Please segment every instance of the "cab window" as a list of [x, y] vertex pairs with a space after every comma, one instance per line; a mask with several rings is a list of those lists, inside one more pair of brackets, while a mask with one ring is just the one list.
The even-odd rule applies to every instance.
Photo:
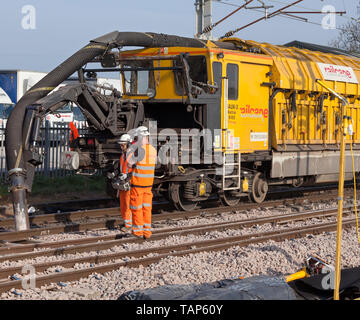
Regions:
[[238, 78], [239, 76], [238, 65], [229, 63], [228, 65], [227, 63], [227, 68], [228, 88], [228, 99], [231, 100], [237, 100], [238, 98]]
[[[123, 69], [122, 74], [125, 84], [125, 90], [126, 95], [131, 95], [135, 96], [138, 95], [146, 95], [149, 88], [150, 90], [155, 88], [154, 78], [154, 74], [152, 70], [153, 67], [151, 62], [133, 61], [135, 62], [127, 62], [121, 65]], [[129, 71], [125, 70], [129, 68]]]
[[[208, 80], [207, 74], [207, 70], [206, 57], [204, 56], [189, 56], [186, 58], [189, 66], [189, 75], [192, 81], [196, 83], [197, 82], [204, 83], [206, 84]], [[177, 95], [184, 95], [186, 94], [183, 81], [184, 81], [183, 76], [183, 72], [179, 71], [174, 71], [175, 81], [175, 87]], [[173, 67], [180, 67], [182, 66], [180, 62], [174, 59]]]
[[213, 81], [214, 85], [216, 84], [221, 95], [222, 79], [222, 63], [220, 62], [213, 62], [212, 66], [213, 70]]

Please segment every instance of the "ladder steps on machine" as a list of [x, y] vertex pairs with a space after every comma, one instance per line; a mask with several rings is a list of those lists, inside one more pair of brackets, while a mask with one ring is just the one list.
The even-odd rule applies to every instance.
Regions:
[[[231, 150], [225, 150], [223, 154], [223, 184], [223, 190], [227, 191], [228, 190], [237, 190], [241, 188], [241, 169], [240, 171], [241, 165], [241, 158], [240, 153], [239, 151]], [[234, 179], [232, 178], [237, 178], [237, 182], [236, 186], [231, 185], [230, 187], [226, 187], [226, 179]], [[228, 154], [233, 154], [235, 158], [230, 160], [234, 161], [236, 161], [235, 156], [237, 157], [237, 162], [233, 162], [229, 163], [226, 162], [227, 155], [230, 155]], [[226, 173], [226, 167], [228, 166], [233, 166], [234, 168], [228, 176]], [[233, 175], [234, 169], [237, 173], [238, 174]]]

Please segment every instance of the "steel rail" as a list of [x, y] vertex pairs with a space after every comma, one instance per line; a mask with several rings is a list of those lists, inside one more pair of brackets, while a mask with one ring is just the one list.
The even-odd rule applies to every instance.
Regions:
[[[87, 231], [102, 228], [114, 228], [122, 223], [122, 219], [120, 218], [100, 220], [94, 222], [74, 223], [72, 224], [33, 229], [21, 231], [0, 232], [0, 241], [4, 242], [25, 240], [31, 237], [38, 236], [56, 234], [64, 232], [72, 232]], [[175, 219], [177, 218], [186, 219], [203, 214], [219, 214], [219, 208], [215, 208], [202, 209], [198, 209], [190, 212], [182, 212], [161, 214], [153, 216], [152, 221], [154, 222], [169, 219]], [[298, 203], [299, 199], [287, 199], [283, 200], [279, 200], [271, 201], [261, 204], [261, 207], [273, 207], [277, 205], [294, 204]], [[247, 210], [253, 208], [258, 208], [259, 204], [250, 203], [239, 206], [242, 210]], [[237, 210], [237, 207], [222, 207], [225, 212]], [[328, 195], [323, 195], [321, 196], [313, 197], [312, 200], [317, 199], [328, 199]], [[98, 214], [100, 209], [95, 210]], [[0, 253], [3, 249], [0, 246]], [[21, 247], [19, 247], [19, 252], [21, 252]], [[76, 212], [74, 214], [82, 214]]]
[[[139, 250], [132, 252], [122, 252], [117, 255], [113, 254], [107, 256], [111, 259], [115, 259], [133, 254], [134, 257], [142, 256], [148, 253], [159, 253], [159, 255], [155, 256], [113, 263], [72, 271], [64, 271], [36, 277], [36, 287], [60, 281], [75, 281], [95, 273], [105, 273], [123, 267], [138, 267], [139, 265], [146, 266], [159, 261], [170, 256], [182, 256], [207, 251], [218, 251], [227, 249], [236, 246], [244, 247], [250, 244], [262, 243], [270, 240], [281, 241], [305, 236], [310, 233], [317, 234], [336, 230], [337, 226], [336, 222], [332, 222], [308, 226], [289, 229], [271, 231], [248, 235], [247, 239], [244, 235], [236, 237], [232, 237], [195, 242], [173, 246], [161, 247]], [[5, 292], [11, 289], [21, 289], [23, 284], [23, 280], [13, 280], [0, 283], [0, 292]], [[343, 221], [343, 228], [351, 227], [355, 225], [356, 219], [348, 219]], [[93, 261], [108, 261], [106, 255], [101, 256], [89, 257]], [[38, 264], [39, 270], [46, 270], [46, 264]], [[72, 263], [76, 260], [71, 261], [64, 261], [63, 264]], [[60, 261], [55, 261], [52, 265], [58, 265]], [[6, 273], [2, 275], [9, 274], [10, 270]]]
[[[87, 220], [95, 218], [120, 217], [121, 215], [119, 207], [113, 208], [106, 208], [60, 213], [38, 215], [30, 217], [30, 224], [37, 227], [42, 224], [60, 223], [67, 223], [68, 225], [59, 226], [59, 229], [53, 229], [49, 226], [49, 234], [57, 233], [56, 230], [60, 232], [71, 232], [71, 230], [77, 231], [75, 225], [72, 229], [68, 227], [69, 223], [73, 223], [79, 220]], [[299, 197], [297, 198], [292, 198], [266, 201], [260, 204], [254, 203], [244, 203], [231, 207], [214, 207], [197, 209], [189, 212], [179, 211], [168, 212], [156, 214], [154, 212], [152, 220], [155, 221], [159, 221], [159, 219], [178, 219], [176, 218], [186, 219], [206, 213], [218, 213], [219, 209], [224, 211], [247, 210], [262, 207], [271, 207], [281, 205], [297, 205], [309, 199], [303, 197]], [[32, 235], [37, 236], [42, 234], [47, 234], [45, 229], [41, 230], [37, 228], [18, 233], [18, 238], [17, 240], [15, 232], [8, 241], [25, 240], [27, 235], [32, 236]], [[0, 227], [4, 228], [13, 226], [15, 221], [11, 218], [0, 220]], [[318, 195], [311, 198], [311, 201], [318, 200], [330, 199], [332, 195]], [[0, 240], [6, 240], [3, 234], [10, 231], [0, 232]], [[92, 225], [88, 225], [87, 230], [93, 229]], [[38, 230], [33, 232], [32, 230]]]
[[[283, 214], [273, 216], [224, 222], [191, 226], [183, 226], [179, 227], [154, 230], [153, 234], [149, 241], [157, 241], [172, 236], [186, 236], [190, 234], [203, 234], [207, 232], [218, 231], [222, 231], [232, 229], [241, 229], [263, 224], [296, 221], [320, 217], [334, 216], [338, 209], [330, 209], [283, 215]], [[116, 235], [91, 238], [91, 242], [83, 243], [79, 243], [79, 241], [75, 240], [76, 245], [74, 245], [72, 240], [60, 243], [55, 243], [55, 245], [62, 245], [62, 247], [54, 247], [46, 250], [33, 252], [32, 251], [19, 254], [13, 252], [17, 252], [17, 247], [13, 247], [3, 248], [2, 252], [7, 254], [0, 256], [0, 262], [7, 261], [18, 261], [24, 259], [29, 259], [44, 256], [53, 256], [86, 252], [104, 250], [127, 243], [142, 243], [142, 239], [124, 237], [119, 239], [115, 239]], [[352, 212], [353, 207], [348, 207], [348, 213]], [[48, 249], [47, 243], [41, 245]]]

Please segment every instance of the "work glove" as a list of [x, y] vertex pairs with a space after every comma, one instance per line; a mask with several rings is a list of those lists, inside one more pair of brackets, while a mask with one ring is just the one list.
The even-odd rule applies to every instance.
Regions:
[[125, 180], [127, 178], [127, 174], [122, 173], [119, 178], [121, 181]]
[[127, 183], [124, 183], [123, 188], [124, 191], [129, 191], [130, 190], [130, 186], [129, 182], [125, 182]]

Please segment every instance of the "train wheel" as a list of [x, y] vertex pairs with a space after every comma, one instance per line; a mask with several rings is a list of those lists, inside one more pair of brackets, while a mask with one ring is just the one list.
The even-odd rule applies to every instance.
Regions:
[[223, 205], [228, 206], [235, 206], [240, 202], [240, 198], [233, 195], [231, 195], [230, 191], [223, 191], [225, 192], [221, 195], [220, 196], [220, 200]]
[[253, 202], [260, 203], [264, 201], [266, 197], [268, 190], [268, 186], [267, 182], [261, 173], [257, 173], [254, 178], [252, 184], [252, 188], [251, 192], [250, 197]]
[[169, 197], [177, 210], [182, 211], [189, 211], [193, 210], [197, 207], [198, 203], [199, 202], [193, 202], [183, 198], [184, 190], [184, 185], [179, 183], [171, 183], [169, 186]]

